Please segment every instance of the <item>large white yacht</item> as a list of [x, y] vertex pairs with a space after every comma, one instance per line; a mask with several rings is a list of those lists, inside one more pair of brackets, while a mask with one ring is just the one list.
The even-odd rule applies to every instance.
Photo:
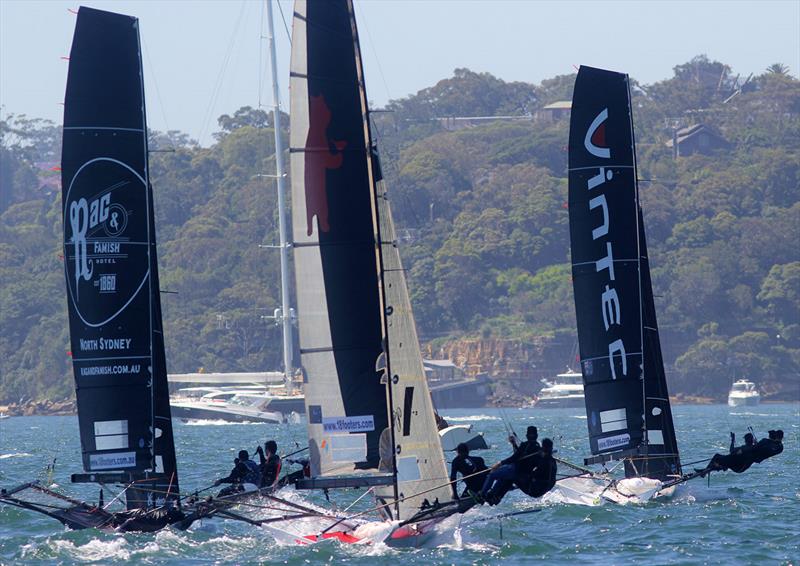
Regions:
[[567, 371], [559, 374], [552, 380], [542, 379], [544, 386], [539, 393], [538, 398], [534, 403], [536, 407], [584, 407], [585, 403], [582, 374], [567, 368]]
[[247, 422], [280, 423], [284, 422], [286, 417], [282, 412], [268, 410], [271, 398], [267, 395], [264, 387], [190, 387], [177, 390], [170, 401], [172, 417], [184, 420], [217, 420], [229, 422]]
[[759, 404], [760, 400], [760, 395], [754, 383], [745, 379], [741, 379], [734, 382], [730, 390], [728, 398], [728, 405], [732, 407], [741, 406], [751, 406]]

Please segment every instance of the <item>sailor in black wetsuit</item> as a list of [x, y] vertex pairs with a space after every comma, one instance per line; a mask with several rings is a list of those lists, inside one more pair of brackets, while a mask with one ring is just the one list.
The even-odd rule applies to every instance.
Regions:
[[277, 453], [277, 443], [273, 440], [268, 440], [264, 446], [264, 451], [260, 446], [256, 449], [260, 459], [261, 487], [275, 489], [277, 485], [281, 469], [281, 460]]
[[782, 441], [783, 437], [783, 430], [774, 431], [769, 430], [769, 437], [756, 443], [752, 433], [746, 433], [745, 438], [745, 445], [735, 448], [735, 434], [731, 431], [731, 438], [730, 453], [726, 455], [715, 454], [705, 469], [695, 470], [703, 477], [711, 471], [721, 471], [730, 470], [736, 473], [743, 473], [754, 463], [759, 463], [772, 456], [779, 454], [783, 451]]
[[450, 480], [454, 499], [459, 499], [457, 488], [457, 474], [461, 472], [465, 488], [460, 498], [467, 498], [471, 493], [480, 493], [485, 478], [485, 474], [480, 474], [481, 471], [488, 471], [483, 458], [469, 455], [469, 447], [464, 443], [460, 443], [456, 449], [457, 455], [453, 460], [451, 466]]
[[553, 443], [551, 439], [546, 438], [542, 441], [540, 455], [532, 460], [536, 461], [530, 477], [519, 475], [515, 478], [515, 482], [521, 491], [532, 497], [540, 497], [549, 491], [554, 487], [556, 482], [557, 466], [556, 462], [552, 455], [553, 449]]
[[253, 461], [249, 459], [249, 453], [245, 450], [240, 450], [238, 457], [235, 461], [235, 465], [231, 472], [227, 477], [217, 480], [214, 485], [217, 486], [224, 483], [232, 484], [220, 491], [218, 496], [221, 497], [244, 491], [256, 490], [260, 484], [260, 473], [257, 465]]
[[772, 430], [768, 431], [768, 438], [759, 440], [756, 444], [753, 456], [753, 460], [755, 463], [759, 463], [768, 458], [780, 454], [783, 450], [783, 431], [779, 429], [780, 430]]
[[526, 440], [519, 445], [511, 456], [492, 466], [491, 470], [484, 483], [481, 492], [482, 497], [491, 505], [499, 503], [518, 478], [520, 483], [530, 483], [530, 478], [537, 462], [541, 448], [537, 440], [538, 432], [536, 426], [528, 426], [526, 433]]
[[739, 447], [735, 447], [735, 433], [730, 432], [731, 441], [728, 455], [716, 454], [714, 455], [704, 471], [731, 470], [737, 473], [742, 473], [748, 469], [753, 463], [751, 454], [755, 447], [755, 440], [752, 433], [745, 434], [745, 444]]

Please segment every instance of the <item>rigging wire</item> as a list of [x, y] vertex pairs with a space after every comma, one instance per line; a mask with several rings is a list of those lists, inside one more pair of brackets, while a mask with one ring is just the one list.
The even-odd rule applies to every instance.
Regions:
[[[276, 0], [279, 10], [284, 26], [290, 47], [292, 43], [292, 38], [287, 23], [286, 19], [284, 15], [280, 0]], [[266, 1], [272, 1], [268, 0]]]
[[[166, 130], [167, 135], [171, 130], [167, 116], [164, 103], [161, 95], [159, 85], [155, 73], [155, 68], [152, 63], [151, 60], [148, 47], [144, 37], [141, 37], [141, 41], [150, 77], [154, 86], [159, 106], [159, 108]], [[150, 132], [148, 131], [148, 138]]]
[[211, 120], [211, 116], [215, 108], [222, 89], [222, 83], [230, 62], [236, 41], [239, 35], [239, 31], [243, 18], [247, 4], [247, 0], [242, 0], [237, 18], [231, 35], [229, 41], [212, 93], [211, 99], [204, 115], [199, 140], [202, 140], [209, 126]]
[[359, 11], [359, 15], [364, 24], [364, 28], [370, 41], [370, 47], [374, 57], [386, 92], [387, 100], [391, 99], [388, 85], [375, 47], [375, 43], [371, 35], [364, 8]]
[[262, 44], [264, 37], [264, 9], [265, 3], [271, 0], [265, 0], [265, 2], [260, 3], [259, 30], [258, 61], [258, 69], [257, 73], [258, 81], [258, 107], [259, 109], [263, 107], [262, 101], [263, 83], [264, 78], [263, 69], [263, 48]]

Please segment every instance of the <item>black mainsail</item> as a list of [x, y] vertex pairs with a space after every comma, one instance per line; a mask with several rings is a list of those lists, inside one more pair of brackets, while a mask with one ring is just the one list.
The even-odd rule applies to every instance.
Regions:
[[660, 346], [642, 215], [640, 207], [628, 75], [581, 66], [574, 89], [569, 138], [569, 211], [573, 283], [591, 453], [600, 457], [589, 461], [623, 457], [626, 461], [626, 477], [638, 476], [664, 480], [681, 473], [680, 464]]
[[425, 376], [386, 193], [370, 131], [369, 117], [355, 17], [351, 0], [297, 0], [294, 11], [291, 72], [291, 127], [290, 138], [294, 252], [301, 356], [308, 423], [312, 478], [298, 483], [298, 487], [318, 488], [372, 485], [394, 517], [411, 518], [425, 500], [413, 495], [425, 491], [429, 501], [450, 499], [450, 486], [441, 486], [446, 471]]
[[62, 190], [65, 268], [71, 342], [84, 470], [90, 474], [73, 476], [74, 481], [137, 482], [126, 491], [128, 509], [151, 508], [178, 496], [178, 479], [169, 404], [160, 304], [152, 189], [149, 182], [147, 132], [138, 20], [133, 17], [80, 7], [71, 52], [65, 101], [62, 164]]

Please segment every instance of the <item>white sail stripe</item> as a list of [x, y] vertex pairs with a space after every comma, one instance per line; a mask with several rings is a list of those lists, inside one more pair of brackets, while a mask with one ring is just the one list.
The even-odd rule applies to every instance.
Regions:
[[[587, 265], [596, 265], [598, 261], [587, 261], [589, 262], [584, 262], [572, 263], [572, 266], [575, 267]], [[634, 262], [639, 261], [635, 258], [629, 258], [627, 259], [614, 259], [612, 263], [629, 262]]]
[[[580, 359], [581, 363], [585, 361], [594, 361], [604, 359], [608, 359], [608, 355], [602, 355], [604, 356], [600, 356], [588, 358], [584, 358]], [[642, 352], [634, 352], [632, 353], [626, 353], [625, 356], [627, 357], [638, 356], [642, 355]], [[615, 358], [619, 356], [615, 354]]]
[[603, 164], [603, 165], [583, 167], [572, 168], [568, 168], [569, 172], [575, 171], [590, 170], [597, 170], [601, 168], [610, 169], [632, 169], [635, 167], [632, 165], [619, 165]]
[[118, 360], [141, 359], [150, 359], [153, 357], [149, 355], [136, 356], [130, 355], [121, 355], [108, 357], [104, 357], [84, 358], [78, 356], [72, 355], [73, 361], [78, 361], [82, 362], [87, 361], [103, 361]]
[[63, 129], [66, 130], [100, 130], [123, 131], [128, 131], [133, 132], [144, 133], [144, 129], [134, 128], [122, 128], [118, 127], [96, 126], [64, 126]]

